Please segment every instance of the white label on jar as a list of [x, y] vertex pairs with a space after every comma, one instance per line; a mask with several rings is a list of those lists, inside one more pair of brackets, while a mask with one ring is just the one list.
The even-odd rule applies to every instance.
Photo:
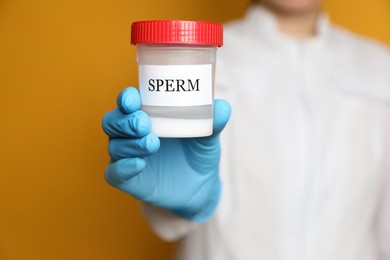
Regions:
[[200, 65], [139, 65], [139, 86], [142, 102], [143, 105], [158, 106], [191, 106], [208, 105], [212, 104], [212, 64], [204, 64]]

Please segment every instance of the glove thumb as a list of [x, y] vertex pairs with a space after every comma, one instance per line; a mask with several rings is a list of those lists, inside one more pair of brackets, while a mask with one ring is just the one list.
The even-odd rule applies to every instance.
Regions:
[[214, 103], [214, 110], [213, 131], [213, 136], [220, 134], [222, 130], [223, 130], [230, 118], [231, 112], [231, 108], [230, 104], [226, 101], [224, 100], [216, 99]]

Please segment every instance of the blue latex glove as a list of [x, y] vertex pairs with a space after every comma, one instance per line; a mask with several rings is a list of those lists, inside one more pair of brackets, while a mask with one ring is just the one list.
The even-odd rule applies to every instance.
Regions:
[[111, 161], [104, 175], [108, 183], [121, 190], [126, 192], [143, 201], [168, 210], [186, 219], [199, 223], [207, 221], [212, 215], [218, 204], [221, 191], [221, 183], [218, 172], [220, 157], [220, 148], [219, 135], [229, 119], [231, 111], [230, 106], [225, 100], [214, 100], [214, 132], [212, 136], [199, 138], [159, 138], [150, 132], [151, 124], [149, 116], [144, 112], [140, 110], [141, 103], [139, 93], [136, 88], [130, 87], [122, 91], [117, 100], [118, 108], [107, 113], [103, 120], [103, 129], [109, 137], [109, 153], [111, 157]]

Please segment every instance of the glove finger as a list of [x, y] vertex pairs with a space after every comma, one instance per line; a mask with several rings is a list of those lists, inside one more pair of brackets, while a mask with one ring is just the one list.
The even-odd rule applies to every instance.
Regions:
[[139, 92], [136, 88], [132, 87], [127, 87], [118, 95], [117, 100], [117, 105], [121, 112], [127, 114], [129, 114], [136, 111], [140, 109], [141, 105], [141, 100]]
[[230, 118], [231, 112], [231, 108], [230, 104], [226, 101], [224, 100], [220, 100], [216, 99], [214, 103], [214, 110], [213, 131], [213, 136], [218, 135], [223, 130]]
[[141, 157], [148, 156], [157, 152], [160, 146], [160, 140], [156, 135], [152, 134], [148, 134], [142, 138], [132, 139], [111, 139], [108, 147], [109, 151], [112, 161], [116, 161], [125, 158], [137, 157]]
[[132, 138], [141, 137], [145, 136], [150, 133], [151, 126], [151, 122], [149, 117], [144, 111], [138, 110], [130, 114], [123, 114], [118, 108], [107, 113], [104, 117], [102, 122], [102, 126], [105, 133], [111, 138], [118, 138], [123, 137]]
[[123, 190], [127, 181], [136, 176], [142, 172], [146, 166], [145, 159], [136, 157], [137, 158], [128, 158], [119, 160], [113, 163], [110, 163], [106, 170], [105, 174], [105, 178], [107, 182], [113, 186]]

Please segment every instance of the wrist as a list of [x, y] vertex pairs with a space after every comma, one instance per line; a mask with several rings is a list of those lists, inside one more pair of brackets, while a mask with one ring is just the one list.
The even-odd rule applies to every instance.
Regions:
[[208, 200], [196, 209], [198, 210], [190, 209], [175, 209], [170, 211], [179, 216], [187, 220], [197, 223], [203, 223], [208, 221], [214, 214], [218, 206], [221, 197], [222, 185], [220, 178], [217, 176], [216, 180], [213, 184], [209, 194], [207, 196]]

